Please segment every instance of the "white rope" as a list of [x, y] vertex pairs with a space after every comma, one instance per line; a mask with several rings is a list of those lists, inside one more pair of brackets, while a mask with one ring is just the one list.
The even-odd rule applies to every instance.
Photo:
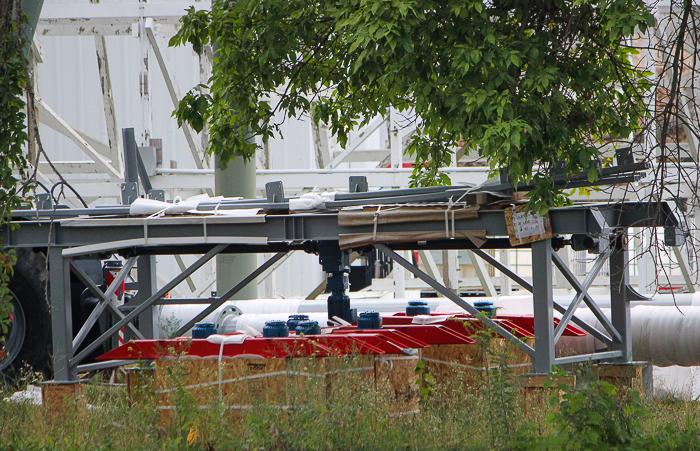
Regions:
[[382, 206], [380, 205], [377, 210], [374, 214], [373, 221], [373, 241], [376, 242], [377, 240], [377, 232], [378, 220], [379, 216]]
[[479, 371], [483, 371], [496, 369], [503, 368], [518, 368], [532, 365], [529, 363], [511, 365], [508, 365], [504, 367], [500, 366], [484, 367], [476, 367], [468, 365], [451, 362], [423, 357], [423, 360], [430, 362], [451, 366], [468, 369]]

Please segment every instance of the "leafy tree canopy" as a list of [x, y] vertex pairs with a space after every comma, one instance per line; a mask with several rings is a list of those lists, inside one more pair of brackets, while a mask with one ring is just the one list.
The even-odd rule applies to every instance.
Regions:
[[[391, 106], [412, 112], [420, 125], [407, 150], [417, 158], [411, 183], [425, 185], [449, 183], [447, 176], [438, 172], [439, 167], [449, 164], [458, 142], [463, 142], [487, 159], [492, 169], [507, 167], [514, 182], [535, 180], [531, 206], [542, 212], [567, 200], [563, 193], [554, 189], [549, 172], [554, 163], [566, 162], [569, 174], [588, 170], [590, 181], [599, 176], [589, 163], [601, 156], [595, 144], [607, 137], [629, 137], [645, 113], [640, 96], [649, 86], [645, 73], [630, 62], [631, 48], [624, 43], [637, 30], [644, 32], [655, 20], [642, 0], [219, 0], [210, 11], [189, 11], [171, 45], [190, 43], [198, 53], [206, 43], [219, 45], [208, 94], [200, 86], [188, 93], [175, 113], [180, 123], [187, 122], [200, 131], [207, 122], [211, 136], [209, 151], [226, 161], [238, 156], [249, 160], [256, 152], [250, 136], [269, 138], [280, 131], [273, 114], [284, 110], [290, 116], [306, 114], [329, 125], [341, 144], [346, 144], [350, 130], [378, 115], [385, 115]], [[268, 102], [272, 93], [281, 100], [273, 106]]]

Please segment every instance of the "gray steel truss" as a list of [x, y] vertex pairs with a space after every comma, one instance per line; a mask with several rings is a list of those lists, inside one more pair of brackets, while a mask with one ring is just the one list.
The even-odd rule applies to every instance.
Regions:
[[[630, 301], [642, 298], [628, 286], [626, 236], [628, 227], [677, 227], [676, 220], [665, 203], [624, 203], [551, 209], [549, 214], [554, 238], [518, 247], [532, 247], [532, 285], [482, 249], [511, 249], [503, 211], [493, 210], [479, 211], [477, 218], [454, 220], [455, 231], [483, 230], [486, 234], [486, 243], [478, 249], [470, 240], [450, 239], [387, 244], [379, 242], [353, 250], [361, 252], [376, 248], [460, 307], [479, 318], [485, 325], [509, 340], [533, 358], [533, 373], [548, 373], [553, 365], [600, 359], [617, 359], [624, 362], [631, 361]], [[104, 364], [82, 364], [87, 357], [99, 350], [122, 328], [127, 328], [135, 338], [153, 337], [153, 306], [162, 302], [165, 295], [219, 253], [275, 253], [272, 257], [221, 297], [201, 300], [203, 311], [174, 334], [180, 336], [294, 249], [316, 254], [322, 241], [338, 241], [340, 234], [373, 233], [373, 226], [339, 226], [337, 212], [284, 215], [275, 214], [241, 218], [222, 216], [200, 216], [145, 218], [112, 216], [102, 207], [94, 216], [51, 220], [23, 214], [18, 228], [7, 227], [2, 230], [5, 247], [46, 248], [49, 261], [54, 363], [54, 380], [59, 381], [77, 380], [78, 372], [109, 366]], [[522, 342], [476, 309], [442, 284], [409, 262], [397, 250], [468, 249], [534, 295], [534, 348]], [[610, 239], [610, 246], [601, 253], [588, 276], [581, 283], [554, 251], [569, 244], [565, 236], [581, 234]], [[555, 345], [570, 321], [605, 344], [607, 350], [593, 354], [556, 358]], [[83, 258], [101, 259], [116, 253], [128, 260], [106, 292], [102, 292], [73, 261]], [[71, 319], [71, 274], [83, 282], [98, 301], [97, 307], [74, 337]], [[205, 254], [157, 291], [154, 255]], [[607, 258], [610, 262], [612, 315], [607, 319], [587, 291]], [[138, 272], [138, 294], [120, 310], [110, 299], [135, 264]], [[554, 264], [577, 292], [569, 308], [553, 302], [553, 268]], [[381, 232], [445, 232], [445, 224], [440, 221], [381, 224]], [[113, 317], [112, 325], [95, 340], [86, 344], [88, 333], [105, 310]], [[576, 317], [576, 310], [582, 302], [590, 308], [604, 327], [600, 330]], [[423, 195], [432, 198], [435, 192], [417, 192], [408, 195], [412, 200]], [[562, 315], [555, 328], [554, 310]], [[375, 199], [370, 197], [365, 200], [371, 205]]]

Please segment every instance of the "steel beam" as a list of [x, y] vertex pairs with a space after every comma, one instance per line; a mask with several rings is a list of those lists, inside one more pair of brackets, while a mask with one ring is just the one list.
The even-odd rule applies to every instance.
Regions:
[[406, 269], [422, 280], [434, 289], [479, 320], [489, 328], [510, 341], [533, 358], [535, 357], [536, 351], [490, 319], [477, 310], [470, 304], [466, 302], [457, 295], [416, 267], [386, 245], [380, 244], [375, 244], [374, 247], [384, 253]]
[[691, 271], [689, 266], [688, 255], [683, 249], [685, 247], [679, 246], [673, 246], [672, 248], [675, 256], [678, 262], [682, 275], [684, 281], [688, 290], [688, 292], [692, 293], [696, 292], [695, 287], [693, 280], [691, 276]]
[[567, 357], [563, 357], [555, 359], [555, 365], [561, 365], [598, 360], [609, 359], [617, 358], [622, 356], [622, 351], [610, 351], [608, 352], [602, 352], [589, 354], [585, 354]]
[[112, 164], [117, 171], [121, 171], [123, 166], [123, 156], [119, 150], [118, 129], [116, 117], [108, 59], [105, 36], [94, 36], [98, 66], [104, 111], [108, 138], [109, 154]]
[[467, 253], [474, 268], [486, 296], [494, 297], [498, 295], [498, 294], [485, 265], [483, 259], [477, 257], [473, 251], [467, 249]]
[[[136, 295], [136, 303], [139, 305], [149, 299], [157, 290], [157, 280], [156, 257], [151, 255], [143, 255], [138, 257], [137, 269], [138, 291]], [[146, 338], [160, 338], [155, 336], [156, 328], [154, 323], [155, 321], [153, 308], [149, 306], [139, 318], [139, 329]], [[187, 270], [183, 267], [182, 271]]]
[[[129, 258], [125, 264], [108, 288], [104, 293], [99, 289], [87, 274], [78, 266], [74, 264], [72, 260], [69, 260], [71, 271], [88, 289], [92, 294], [100, 300], [98, 304], [91, 313], [72, 342], [72, 354], [77, 351], [89, 332], [105, 309], [109, 309], [112, 314], [119, 319], [123, 318], [122, 314], [111, 301], [111, 296], [115, 294], [121, 284], [128, 275], [136, 262], [136, 258]], [[141, 339], [146, 338], [131, 324], [127, 325], [131, 333]]]
[[54, 380], [63, 382], [77, 380], [77, 373], [70, 365], [70, 359], [72, 355], [72, 310], [71, 299], [70, 266], [68, 260], [62, 256], [62, 249], [58, 247], [50, 247], [48, 253], [49, 263], [51, 315], [53, 352], [53, 362]]
[[41, 99], [37, 98], [36, 103], [39, 113], [40, 120], [44, 123], [49, 122], [54, 125], [52, 128], [60, 129], [60, 132], [68, 137], [84, 152], [88, 155], [99, 168], [111, 178], [116, 179], [122, 179], [122, 173], [113, 167], [111, 163], [89, 144], [79, 133], [57, 114]]
[[[175, 78], [166, 55], [162, 53], [154, 32], [154, 23], [152, 18], [147, 18], [144, 25], [148, 40], [159, 65], [160, 70], [165, 82], [174, 108], [177, 109], [182, 96], [176, 79]], [[184, 134], [193, 158], [198, 169], [202, 169], [207, 166], [201, 146], [194, 133], [187, 123], [183, 123], [182, 128]]]
[[553, 254], [552, 256], [554, 263], [561, 271], [577, 292], [583, 295], [583, 299], [586, 304], [591, 310], [613, 339], [613, 341], [619, 342], [622, 338], [620, 333], [614, 325], [605, 315], [592, 298], [587, 292], [578, 280], [570, 271], [557, 255]]
[[189, 330], [198, 322], [205, 318], [247, 285], [254, 280], [267, 269], [285, 256], [287, 252], [279, 252], [261, 265], [250, 274], [229, 290], [214, 301], [206, 308], [173, 334], [172, 334], [170, 338], [174, 338], [180, 336]]
[[386, 118], [382, 117], [378, 117], [364, 128], [360, 132], [357, 138], [348, 144], [348, 147], [335, 157], [326, 167], [328, 169], [334, 169], [341, 163], [367, 139], [371, 135], [383, 124], [386, 122]]
[[197, 10], [211, 10], [211, 1], [205, 0], [196, 2], [130, 2], [91, 4], [68, 4], [44, 5], [36, 31], [36, 36], [92, 36], [97, 35], [112, 36], [126, 36], [131, 37], [133, 34], [132, 25], [139, 22], [140, 17], [151, 17], [159, 25], [178, 25], [181, 18], [187, 8], [193, 7]]
[[565, 312], [555, 330], [555, 343], [559, 340], [571, 318], [574, 316], [576, 310], [583, 299], [585, 294], [590, 287], [597, 276], [600, 270], [610, 255], [610, 251], [605, 253], [600, 254], [596, 260], [593, 267], [586, 277], [581, 285], [583, 291], [579, 291]]
[[554, 333], [552, 271], [552, 257], [554, 253], [551, 246], [551, 239], [539, 241], [532, 244], [533, 301], [534, 328], [536, 353], [533, 359], [533, 373], [538, 374], [546, 374], [550, 372], [555, 362], [555, 350]]
[[70, 361], [70, 366], [74, 367], [103, 343], [114, 335], [122, 328], [142, 314], [169, 291], [180, 283], [187, 277], [193, 273], [219, 253], [227, 246], [225, 245], [218, 245], [199, 259], [184, 271], [168, 283], [156, 293], [140, 304], [135, 309], [114, 325]]
[[617, 340], [612, 349], [622, 351], [621, 360], [625, 362], [631, 362], [633, 358], [632, 355], [632, 343], [631, 310], [628, 287], [629, 277], [627, 243], [627, 229], [618, 229], [618, 233], [611, 245], [613, 249], [610, 259], [610, 279], [611, 319], [612, 325], [619, 333], [620, 340]]

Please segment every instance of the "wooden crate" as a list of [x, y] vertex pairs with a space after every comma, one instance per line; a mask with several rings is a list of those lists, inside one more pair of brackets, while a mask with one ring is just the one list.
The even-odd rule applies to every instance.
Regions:
[[42, 384], [42, 397], [43, 405], [47, 410], [49, 416], [61, 417], [68, 414], [73, 414], [77, 412], [85, 412], [87, 404], [85, 384], [78, 382], [70, 382], [66, 383], [49, 381]]
[[[166, 419], [185, 389], [191, 401], [200, 406], [208, 406], [218, 403], [233, 411], [247, 410], [257, 405], [273, 406], [285, 410], [312, 403], [346, 399], [353, 394], [354, 389], [361, 383], [372, 385], [383, 398], [389, 400], [391, 413], [397, 414], [418, 411], [418, 389], [415, 371], [418, 356], [386, 355], [355, 355], [350, 358], [318, 357], [264, 359], [239, 358], [222, 360], [220, 369], [218, 359], [162, 359], [156, 362], [155, 384], [159, 407]], [[221, 385], [219, 381], [219, 371], [221, 371]]]

